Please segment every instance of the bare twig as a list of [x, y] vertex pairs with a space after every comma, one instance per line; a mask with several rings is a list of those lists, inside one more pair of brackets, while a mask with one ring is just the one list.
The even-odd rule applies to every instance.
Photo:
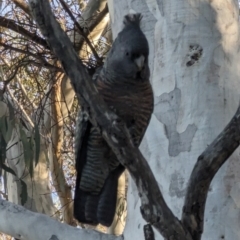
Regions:
[[[63, 71], [62, 68], [60, 68], [56, 66], [50, 64], [46, 61], [39, 55], [33, 53], [28, 50], [28, 51], [23, 50], [6, 44], [0, 42], [0, 46], [2, 46], [6, 49], [8, 49], [25, 54], [29, 56], [31, 56], [39, 60], [40, 60], [41, 64], [35, 62], [35, 65], [40, 65], [45, 67], [49, 69], [55, 70], [61, 72]], [[25, 65], [30, 63], [30, 61], [29, 59], [27, 63], [22, 62], [22, 65]]]
[[4, 80], [4, 88], [14, 79], [18, 71], [18, 70], [21, 66], [21, 64], [20, 64], [16, 66], [14, 71], [8, 79]]
[[239, 105], [237, 112], [229, 123], [225, 128], [213, 142], [207, 148], [199, 157], [197, 162], [193, 170], [190, 178], [186, 196], [185, 199], [185, 203], [183, 208], [182, 221], [184, 225], [190, 232], [194, 240], [200, 240], [203, 232], [204, 215], [205, 205], [210, 184], [213, 178], [220, 168], [226, 161], [240, 144], [240, 107]]
[[[27, 99], [28, 103], [32, 106], [33, 109], [36, 109], [37, 108], [34, 103], [34, 102], [31, 101], [24, 86], [21, 81], [21, 80], [16, 73], [16, 78], [19, 85], [24, 95], [25, 99]], [[9, 68], [11, 67], [9, 63], [6, 59], [2, 58], [1, 59]]]
[[47, 49], [49, 49], [48, 43], [42, 38], [33, 33], [30, 32], [21, 26], [15, 23], [15, 21], [8, 19], [4, 17], [0, 16], [0, 26], [10, 29], [28, 38], [28, 39], [33, 41], [41, 45]]
[[114, 152], [119, 160], [129, 171], [138, 189], [142, 204], [141, 208], [141, 212], [145, 220], [153, 225], [165, 238], [175, 240], [190, 240], [191, 238], [187, 231], [183, 227], [180, 221], [176, 218], [168, 207], [164, 200], [160, 190], [152, 172], [147, 162], [138, 149], [134, 147], [127, 129], [123, 121], [111, 111], [109, 111], [104, 101], [98, 94], [85, 68], [73, 48], [72, 44], [67, 36], [63, 31], [53, 15], [48, 1], [42, 0], [30, 0], [30, 5], [35, 19], [42, 33], [47, 39], [53, 50], [61, 62], [74, 87], [83, 110], [87, 111], [93, 125], [97, 127], [110, 147]]

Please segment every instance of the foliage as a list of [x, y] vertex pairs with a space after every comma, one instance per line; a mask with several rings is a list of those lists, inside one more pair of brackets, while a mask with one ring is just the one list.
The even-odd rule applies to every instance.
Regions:
[[[14, 128], [16, 128], [14, 115], [13, 115], [11, 110], [9, 115], [10, 116], [3, 115], [0, 119], [0, 168], [1, 172], [3, 170], [15, 176], [17, 176], [16, 175], [15, 171], [6, 164], [6, 155], [7, 149], [8, 151], [7, 145], [10, 140], [11, 139]], [[31, 149], [32, 147], [32, 142], [28, 140], [21, 124], [18, 126], [21, 126], [20, 130], [23, 134], [20, 140], [24, 143], [23, 146], [24, 151], [26, 154], [25, 161], [27, 158], [29, 166], [30, 170], [31, 168], [31, 159], [28, 153], [32, 153]], [[20, 196], [21, 200], [21, 204], [24, 205], [26, 203], [27, 199], [27, 190], [25, 182], [20, 178], [18, 180], [20, 181], [21, 185], [21, 192]], [[9, 109], [13, 109], [10, 103], [8, 103]], [[8, 147], [11, 148], [12, 146]]]
[[[51, 51], [48, 44], [40, 32], [36, 24], [33, 20], [28, 6], [27, 1], [13, 0], [4, 0], [2, 4], [0, 20], [0, 98], [8, 105], [9, 115], [0, 118], [0, 144], [1, 142], [0, 154], [1, 174], [3, 170], [14, 175], [20, 181], [21, 185], [20, 193], [21, 203], [24, 205], [31, 194], [28, 190], [28, 185], [24, 178], [29, 174], [33, 182], [35, 177], [34, 170], [38, 165], [42, 154], [41, 143], [49, 150], [49, 146], [56, 147], [60, 142], [60, 153], [61, 159], [57, 159], [59, 167], [64, 173], [64, 181], [57, 183], [61, 185], [65, 184], [73, 190], [75, 186], [75, 174], [73, 146], [76, 116], [79, 109], [77, 100], [72, 92], [70, 94], [73, 101], [70, 105], [69, 100], [65, 98], [69, 90], [64, 88], [64, 72], [55, 55]], [[72, 40], [75, 50], [84, 55], [83, 62], [92, 74], [98, 66], [102, 64], [102, 55], [104, 57], [109, 46], [108, 41], [103, 34], [107, 34], [109, 29], [101, 29], [103, 32], [97, 40], [90, 37], [91, 32], [100, 23], [107, 13], [107, 8], [96, 9], [87, 19], [83, 17], [84, 11], [89, 11], [87, 4], [92, 1], [85, 1], [68, 0], [64, 1], [51, 1], [51, 6], [56, 17], [62, 27]], [[13, 167], [8, 164], [6, 153], [17, 145], [7, 146], [15, 130], [18, 134], [19, 141], [22, 148], [24, 161], [25, 165], [24, 174], [20, 177]], [[56, 186], [53, 171], [49, 182], [55, 203], [59, 203], [58, 199], [59, 189], [64, 189]], [[55, 88], [60, 85], [60, 97], [57, 101], [61, 112], [54, 123], [53, 110], [56, 103]], [[58, 139], [54, 138], [53, 133], [55, 126], [59, 127], [59, 123], [62, 123], [61, 133]], [[54, 165], [49, 157], [49, 153], [44, 153], [49, 166]], [[93, 53], [87, 46], [88, 40], [97, 53]], [[59, 212], [64, 207], [62, 203], [58, 206]], [[73, 18], [69, 14], [63, 3], [65, 3]], [[79, 22], [78, 28], [75, 21]], [[49, 167], [50, 172], [53, 170]], [[7, 193], [7, 189], [3, 190]]]

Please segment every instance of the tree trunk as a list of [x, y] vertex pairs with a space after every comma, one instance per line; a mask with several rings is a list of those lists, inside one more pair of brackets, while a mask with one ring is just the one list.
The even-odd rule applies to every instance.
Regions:
[[[194, 1], [181, 0], [164, 1], [138, 1], [130, 0], [120, 1], [108, 0], [114, 39], [121, 28], [123, 16], [128, 13], [130, 9], [143, 14], [142, 28], [148, 39], [150, 48], [150, 55], [149, 62], [151, 73], [151, 80], [155, 96], [155, 107], [151, 122], [141, 146], [141, 150], [151, 166], [166, 201], [176, 215], [181, 218], [182, 209], [187, 185], [190, 174], [199, 155], [223, 129], [233, 116], [239, 104], [239, 52], [239, 40], [238, 3], [232, 0]], [[231, 157], [218, 173], [212, 182], [207, 201], [205, 212], [203, 239], [229, 239], [236, 240], [240, 238], [239, 223], [240, 193], [240, 167], [238, 159], [239, 148]], [[142, 218], [140, 211], [140, 200], [136, 186], [130, 178], [128, 188], [128, 213], [126, 227], [124, 234], [125, 239], [135, 239], [144, 240], [143, 227], [146, 223]], [[156, 239], [163, 239], [159, 235]]]
[[[29, 172], [29, 168], [26, 167], [26, 160], [24, 154], [25, 149], [23, 148], [22, 139], [21, 141], [20, 127], [24, 131], [27, 137], [32, 137], [33, 129], [29, 123], [23, 116], [22, 121], [27, 125], [29, 130], [23, 128], [18, 119], [9, 119], [9, 121], [15, 121], [15, 125], [12, 131], [11, 137], [7, 144], [6, 159], [8, 166], [15, 172], [16, 176], [10, 173], [7, 173], [6, 183], [7, 188], [8, 200], [21, 205], [22, 199], [26, 198], [24, 206], [29, 209], [40, 213], [44, 213], [50, 216], [54, 215], [56, 211], [52, 201], [51, 192], [49, 185], [49, 179], [46, 146], [46, 142], [40, 137], [40, 143], [39, 158], [37, 166], [35, 168], [35, 163], [33, 163], [33, 177], [30, 176]], [[22, 189], [22, 185], [19, 180], [20, 179], [26, 184], [27, 192], [27, 196], [25, 196], [26, 192]], [[34, 161], [34, 159], [29, 159], [30, 162]], [[34, 158], [34, 155], [31, 156]]]

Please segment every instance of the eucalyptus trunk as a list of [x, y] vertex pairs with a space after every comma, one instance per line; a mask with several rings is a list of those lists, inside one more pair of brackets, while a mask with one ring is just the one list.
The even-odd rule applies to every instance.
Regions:
[[[239, 70], [239, 41], [238, 2], [231, 0], [195, 1], [187, 0], [153, 1], [144, 0], [138, 1], [131, 0], [119, 1], [109, 0], [109, 6], [114, 39], [121, 28], [122, 18], [131, 10], [143, 13], [142, 28], [148, 39], [150, 48], [150, 54], [149, 63], [151, 71], [151, 81], [155, 96], [155, 103], [154, 112], [150, 124], [140, 148], [148, 162], [159, 184], [160, 188], [167, 203], [177, 217], [181, 219], [182, 209], [189, 177], [198, 157], [207, 146], [216, 138], [233, 116], [237, 109], [239, 102], [240, 75]], [[240, 181], [239, 147], [228, 161], [222, 167], [215, 177], [211, 185], [208, 196], [205, 211], [203, 239], [229, 239], [236, 240], [240, 238], [239, 224], [240, 194]], [[144, 239], [142, 227], [145, 223], [140, 212], [140, 200], [136, 186], [130, 178], [128, 188], [128, 210], [126, 226], [124, 234], [125, 239]], [[159, 235], [156, 239], [163, 239]]]

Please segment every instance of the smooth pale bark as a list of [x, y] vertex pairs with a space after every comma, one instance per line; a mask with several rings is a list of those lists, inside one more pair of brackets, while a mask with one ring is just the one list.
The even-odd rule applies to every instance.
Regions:
[[58, 195], [61, 206], [61, 211], [64, 223], [72, 224], [73, 220], [72, 195], [70, 186], [68, 185], [64, 175], [63, 168], [63, 160], [62, 151], [63, 139], [64, 135], [63, 133], [64, 119], [62, 113], [62, 105], [61, 101], [62, 97], [62, 92], [61, 83], [64, 75], [58, 73], [54, 76], [52, 81], [54, 82], [51, 92], [50, 96], [51, 102], [51, 141], [49, 145], [49, 150], [50, 168], [53, 184]]
[[[45, 145], [43, 139], [41, 139], [40, 148], [39, 162], [37, 166], [33, 170], [34, 179], [32, 179], [26, 169], [24, 158], [23, 151], [22, 143], [20, 139], [19, 126], [19, 122], [15, 120], [15, 127], [13, 130], [11, 138], [7, 146], [6, 158], [8, 166], [12, 168], [16, 174], [17, 177], [7, 172], [7, 179], [6, 183], [7, 189], [8, 200], [21, 205], [21, 196], [22, 192], [21, 185], [18, 178], [20, 178], [26, 183], [28, 192], [27, 200], [24, 206], [31, 210], [50, 215], [54, 214], [56, 210], [53, 204], [51, 196], [51, 191], [49, 187], [49, 182], [48, 169], [46, 157], [47, 154]], [[31, 120], [27, 114], [24, 110], [23, 106], [19, 105], [17, 101], [14, 96], [10, 93], [9, 100], [14, 107], [19, 107], [22, 111], [22, 119], [28, 127], [30, 131], [25, 130], [26, 134], [30, 137], [32, 133], [32, 128], [33, 122], [30, 123]], [[9, 116], [8, 110], [9, 111], [7, 104], [1, 101], [0, 112], [2, 113], [1, 116]], [[26, 94], [24, 86], [21, 86], [21, 80], [17, 73], [15, 77], [21, 87], [22, 91]], [[8, 65], [10, 64], [7, 61], [4, 62]], [[30, 100], [27, 98], [29, 102]], [[3, 105], [5, 108], [3, 109]]]
[[[23, 154], [23, 149], [21, 141], [19, 137], [19, 130], [17, 125], [13, 132], [12, 137], [7, 146], [9, 149], [7, 152], [7, 161], [9, 166], [14, 170], [17, 175], [17, 177], [7, 172], [7, 184], [8, 200], [15, 203], [21, 205], [21, 196], [22, 192], [21, 185], [18, 179], [19, 177], [26, 183], [28, 196], [27, 197], [27, 202], [23, 205], [29, 209], [36, 212], [48, 214], [49, 216], [53, 216], [56, 212], [56, 208], [54, 207], [51, 195], [51, 190], [49, 186], [49, 178], [47, 162], [46, 155], [46, 145], [41, 140], [39, 161], [37, 167], [34, 168], [33, 179], [31, 178], [29, 174], [26, 170], [25, 162]], [[13, 146], [10, 148], [8, 147]]]
[[[240, 83], [239, 60], [239, 37], [238, 6], [237, 1], [226, 0], [200, 1], [181, 0], [169, 1], [157, 1], [143, 0], [139, 1], [127, 0], [123, 1], [109, 0], [109, 8], [113, 24], [112, 29], [115, 37], [121, 26], [121, 18], [132, 9], [143, 14], [142, 28], [148, 39], [150, 47], [150, 56], [149, 60], [151, 71], [151, 80], [155, 95], [155, 110], [141, 147], [142, 151], [149, 163], [162, 191], [166, 201], [176, 215], [181, 218], [183, 203], [189, 177], [199, 155], [223, 129], [233, 116], [239, 104], [239, 89]], [[239, 226], [240, 202], [240, 182], [239, 148], [215, 176], [209, 191], [205, 212], [203, 239], [225, 239], [238, 240], [240, 236]], [[126, 239], [136, 239], [143, 240], [143, 226], [145, 222], [142, 218], [139, 210], [140, 200], [135, 184], [130, 179], [128, 194], [128, 216], [124, 235]], [[159, 235], [156, 239], [163, 239]]]
[[36, 213], [32, 212], [21, 206], [0, 199], [0, 231], [13, 236], [18, 239], [31, 240], [81, 240], [93, 239], [96, 240], [123, 240], [123, 237], [118, 237], [111, 235], [107, 235], [93, 230], [89, 230], [81, 229], [64, 224], [57, 221], [43, 214]]
[[[85, 9], [83, 10], [82, 17], [79, 21], [80, 25], [84, 28], [88, 29], [88, 28], [94, 20], [96, 18], [96, 14], [100, 12], [105, 8], [107, 1], [105, 0], [90, 0], [87, 5]], [[99, 39], [107, 24], [109, 20], [109, 17], [107, 13], [98, 24], [93, 29], [88, 36], [88, 37], [92, 44], [96, 47], [98, 44]], [[92, 55], [91, 51], [89, 47], [86, 43], [86, 42], [80, 47], [82, 47], [79, 56], [80, 56], [82, 60], [87, 60]], [[77, 43], [82, 41], [82, 37], [77, 33], [76, 36]], [[88, 30], [86, 30], [86, 34], [88, 34]]]
[[[40, 139], [40, 150], [39, 161], [37, 166], [33, 168], [33, 178], [31, 178], [25, 163], [24, 156], [24, 151], [19, 130], [20, 126], [19, 120], [15, 118], [15, 126], [13, 129], [11, 137], [7, 145], [6, 162], [10, 168], [14, 170], [16, 176], [15, 176], [7, 172], [7, 179], [6, 183], [7, 188], [8, 200], [21, 205], [22, 197], [22, 192], [21, 185], [19, 179], [20, 178], [24, 181], [27, 187], [27, 192], [26, 201], [24, 206], [34, 211], [47, 214], [52, 216], [56, 210], [53, 204], [50, 187], [49, 186], [49, 177], [48, 172], [46, 146], [43, 140], [44, 139]], [[28, 131], [25, 127], [23, 129], [28, 137], [31, 137], [33, 133], [33, 129], [31, 124], [27, 120], [28, 117], [25, 112], [22, 116], [22, 120], [28, 127]], [[13, 104], [11, 105], [17, 108], [17, 103], [9, 96], [8, 100]], [[6, 113], [5, 111], [5, 116], [9, 116], [8, 109]], [[1, 103], [7, 107], [5, 103], [1, 102]], [[18, 109], [23, 106], [18, 105]]]

